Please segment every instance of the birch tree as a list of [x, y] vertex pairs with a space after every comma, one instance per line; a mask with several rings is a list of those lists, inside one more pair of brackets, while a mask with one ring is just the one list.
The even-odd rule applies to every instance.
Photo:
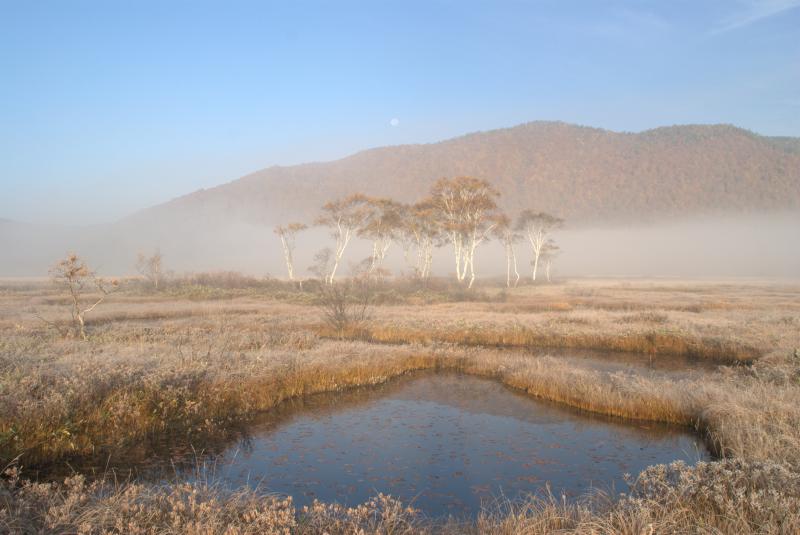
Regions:
[[308, 268], [310, 272], [318, 277], [322, 283], [327, 283], [329, 273], [330, 273], [331, 260], [333, 256], [333, 252], [331, 248], [327, 247], [316, 253], [313, 259], [314, 263]]
[[517, 260], [515, 250], [515, 244], [521, 239], [521, 235], [514, 229], [511, 223], [511, 219], [507, 215], [503, 214], [497, 217], [497, 225], [494, 229], [493, 234], [500, 240], [504, 247], [507, 264], [507, 287], [512, 287], [512, 269], [513, 267], [514, 279], [513, 286], [516, 287], [519, 281], [520, 277], [517, 265]]
[[411, 206], [404, 207], [402, 214], [402, 219], [398, 234], [400, 239], [403, 243], [406, 261], [411, 264], [409, 256], [410, 250], [414, 249], [414, 259], [413, 266], [416, 277], [422, 280], [427, 280], [430, 276], [434, 248], [440, 245], [442, 236], [441, 227], [437, 219], [434, 204], [431, 199], [424, 199]]
[[275, 226], [274, 233], [280, 237], [289, 280], [294, 282], [294, 258], [293, 256], [296, 243], [296, 235], [309, 227], [302, 223], [291, 223], [285, 226]]
[[161, 282], [163, 277], [163, 256], [158, 248], [150, 257], [140, 252], [137, 257], [136, 266], [137, 271], [152, 285], [153, 289], [158, 291]]
[[365, 208], [367, 197], [361, 194], [354, 194], [345, 198], [326, 203], [322, 208], [322, 213], [315, 223], [332, 228], [331, 235], [336, 241], [332, 256], [330, 271], [325, 278], [327, 284], [333, 284], [336, 273], [346, 248], [353, 236], [364, 223], [367, 215]]
[[402, 205], [390, 199], [380, 198], [367, 198], [364, 202], [364, 219], [357, 231], [358, 236], [372, 241], [373, 246], [368, 273], [373, 274], [376, 269], [380, 269], [391, 244], [398, 235], [401, 223], [402, 211]]
[[453, 248], [457, 281], [464, 282], [469, 274], [468, 288], [472, 287], [475, 278], [474, 257], [477, 247], [485, 240], [496, 225], [495, 219], [497, 207], [496, 198], [500, 195], [487, 181], [471, 177], [457, 177], [452, 179], [442, 178], [435, 183], [431, 191], [431, 199], [438, 219]]
[[539, 264], [544, 248], [551, 233], [563, 225], [563, 220], [552, 215], [542, 212], [536, 213], [530, 210], [525, 210], [520, 215], [517, 222], [516, 228], [524, 234], [530, 245], [533, 253], [532, 268], [532, 280], [536, 281], [537, 273]]
[[560, 253], [560, 247], [550, 238], [545, 244], [541, 255], [544, 261], [546, 278], [548, 282], [551, 282], [551, 266], [553, 261]]

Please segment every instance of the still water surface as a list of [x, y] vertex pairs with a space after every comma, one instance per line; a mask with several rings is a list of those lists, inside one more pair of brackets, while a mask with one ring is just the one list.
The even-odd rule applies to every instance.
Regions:
[[[491, 380], [458, 374], [427, 372], [397, 379], [383, 385], [340, 393], [318, 395], [284, 404], [249, 429], [248, 437], [216, 454], [200, 457], [202, 465], [226, 486], [249, 485], [270, 492], [291, 495], [299, 506], [316, 499], [356, 505], [381, 491], [411, 502], [429, 516], [472, 515], [499, 495], [515, 500], [550, 485], [554, 493], [576, 496], [595, 488], [625, 491], [623, 473], [635, 474], [649, 465], [681, 459], [692, 462], [709, 457], [701, 442], [684, 429], [645, 423], [632, 423], [595, 416], [536, 399]], [[183, 479], [198, 477], [196, 465], [194, 470], [178, 471]]]

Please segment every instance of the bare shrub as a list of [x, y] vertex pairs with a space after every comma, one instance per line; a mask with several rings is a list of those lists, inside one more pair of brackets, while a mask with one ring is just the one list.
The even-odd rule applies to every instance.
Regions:
[[323, 321], [342, 339], [346, 332], [358, 331], [364, 327], [371, 317], [374, 297], [373, 284], [367, 277], [355, 277], [337, 284], [322, 284], [319, 288], [318, 304], [323, 314]]
[[136, 482], [117, 483], [109, 479], [89, 482], [81, 475], [70, 477], [62, 483], [37, 483], [20, 480], [18, 471], [13, 468], [6, 472], [7, 479], [0, 482], [0, 532], [17, 534], [30, 533], [123, 533], [136, 535], [155, 534], [218, 534], [240, 535], [249, 534], [286, 535], [293, 533], [300, 535], [324, 534], [335, 535], [377, 533], [401, 535], [426, 532], [417, 511], [388, 496], [380, 494], [361, 504], [350, 507], [316, 501], [298, 511], [290, 497], [263, 494], [246, 488], [228, 492], [218, 484], [205, 482], [151, 485]]
[[664, 511], [682, 511], [684, 518], [690, 519], [683, 527], [691, 526], [699, 532], [737, 533], [766, 532], [796, 533], [800, 526], [800, 474], [784, 465], [772, 462], [761, 462], [738, 459], [729, 459], [718, 462], [700, 462], [692, 468], [680, 460], [668, 465], [658, 465], [647, 468], [632, 482], [630, 495], [618, 504], [617, 508], [647, 508]]

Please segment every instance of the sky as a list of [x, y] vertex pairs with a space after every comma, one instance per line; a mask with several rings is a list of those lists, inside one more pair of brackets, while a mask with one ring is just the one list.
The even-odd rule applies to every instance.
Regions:
[[800, 0], [583, 0], [522, 1], [412, 0], [370, 2], [324, 1], [70, 1], [0, 0], [0, 218], [37, 223], [86, 224], [110, 222], [137, 210], [201, 188], [215, 186], [264, 167], [334, 159], [374, 146], [436, 141], [475, 131], [506, 127], [534, 120], [557, 120], [621, 131], [639, 131], [665, 125], [689, 123], [730, 123], [767, 135], [800, 136]]

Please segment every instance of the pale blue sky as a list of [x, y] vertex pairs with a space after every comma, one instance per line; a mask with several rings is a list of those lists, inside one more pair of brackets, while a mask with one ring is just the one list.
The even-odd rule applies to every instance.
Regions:
[[503, 127], [537, 119], [558, 120], [631, 132], [676, 123], [732, 123], [764, 134], [800, 136], [800, 0], [480, 1], [453, 0], [345, 2], [58, 1], [0, 0], [0, 216], [24, 221], [88, 223], [110, 221], [135, 210], [199, 188], [216, 185], [266, 166], [337, 158], [367, 147], [439, 140], [472, 131]]

